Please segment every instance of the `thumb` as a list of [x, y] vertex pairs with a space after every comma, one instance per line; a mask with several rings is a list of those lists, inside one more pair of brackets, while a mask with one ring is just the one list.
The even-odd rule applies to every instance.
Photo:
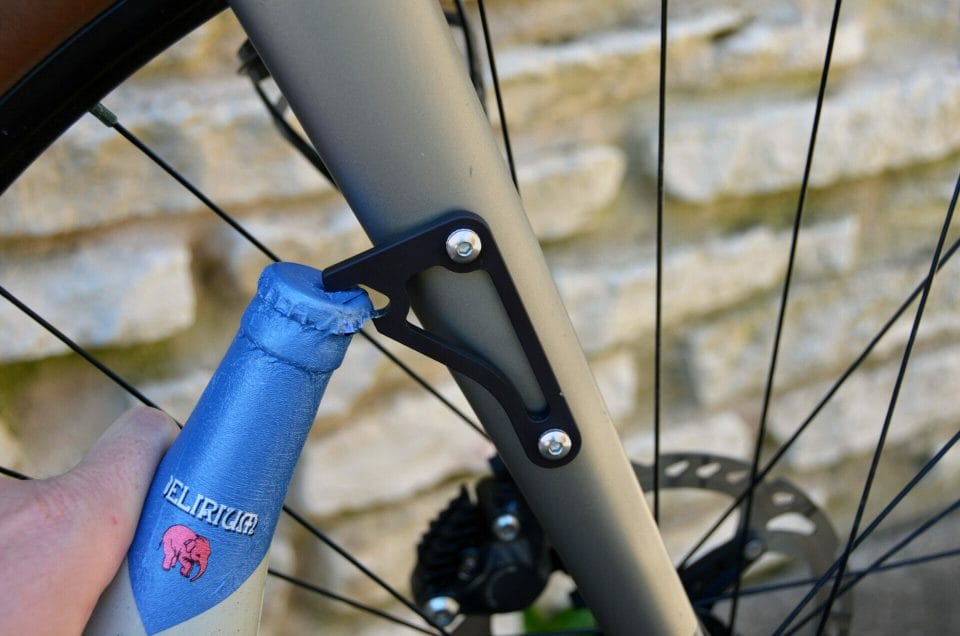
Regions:
[[16, 578], [16, 585], [4, 586], [0, 580], [0, 634], [77, 634], [83, 629], [101, 593], [116, 573], [133, 538], [143, 501], [160, 458], [176, 434], [176, 424], [160, 411], [140, 407], [126, 412], [107, 430], [82, 461], [71, 471], [54, 479], [31, 481], [0, 480], [0, 557], [0, 572], [14, 572], [29, 564], [29, 575]]
[[21, 578], [13, 594], [6, 598], [0, 595], [0, 633], [14, 633], [13, 627], [30, 627], [29, 633], [79, 633], [88, 619], [100, 595], [116, 573], [132, 540], [142, 505], [157, 465], [176, 434], [175, 422], [160, 411], [139, 406], [125, 413], [112, 424], [74, 469], [54, 479], [3, 484], [6, 495], [0, 499], [0, 538], [12, 549], [0, 551], [0, 565], [15, 554], [30, 555], [30, 576]]
[[143, 502], [159, 461], [177, 433], [176, 423], [170, 417], [158, 410], [145, 407], [137, 407], [121, 415], [104, 433], [75, 468], [55, 480], [75, 502], [77, 518], [73, 520], [77, 527], [86, 527], [96, 538], [86, 535], [87, 540], [97, 540], [96, 552], [99, 556], [95, 571], [105, 580], [97, 589], [103, 590], [117, 570], [132, 540]]

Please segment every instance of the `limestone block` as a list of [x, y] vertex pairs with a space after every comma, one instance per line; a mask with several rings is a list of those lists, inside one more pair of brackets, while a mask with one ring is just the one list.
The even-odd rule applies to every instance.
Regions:
[[[733, 84], [742, 84], [792, 76], [804, 76], [819, 77], [822, 68], [829, 29], [830, 15], [820, 11], [820, 15], [777, 16], [773, 13], [746, 23], [741, 28], [718, 37], [713, 46], [703, 47], [698, 56], [690, 55], [686, 62], [677, 65], [671, 86], [703, 90], [728, 87]], [[867, 27], [858, 12], [852, 12], [839, 23], [830, 67], [835, 71], [850, 67], [862, 61], [867, 53]]]
[[[877, 331], [926, 274], [923, 267], [914, 267], [902, 271], [887, 269], [866, 272], [828, 287], [798, 286], [792, 292], [779, 355], [776, 379], [777, 387], [789, 387], [808, 380], [837, 374], [854, 361]], [[686, 340], [684, 354], [694, 395], [704, 405], [716, 405], [744, 397], [759, 401], [769, 362], [779, 299], [771, 297], [765, 304], [740, 311], [692, 331]], [[945, 278], [934, 289], [921, 324], [920, 341], [936, 341], [957, 334], [960, 329], [955, 317], [960, 309], [960, 291]], [[901, 350], [907, 339], [915, 309], [914, 305], [877, 347], [874, 355], [882, 359]]]
[[638, 387], [638, 372], [632, 356], [628, 351], [620, 351], [589, 364], [602, 394], [609, 413], [615, 424], [623, 425], [636, 407], [636, 395]]
[[[415, 547], [430, 523], [456, 494], [460, 486], [458, 481], [407, 499], [400, 503], [333, 520], [323, 526], [332, 539], [352, 554], [365, 565], [405, 594], [409, 594], [409, 578], [414, 566], [416, 557]], [[337, 592], [366, 603], [382, 606], [391, 600], [390, 596], [349, 563], [314, 541], [305, 547], [308, 558], [303, 559], [311, 579], [322, 582]], [[341, 605], [329, 605], [332, 611], [339, 614], [353, 613], [351, 609]]]
[[[126, 126], [226, 211], [266, 198], [283, 199], [330, 192], [332, 187], [276, 134], [261, 104], [242, 78], [233, 77], [223, 80], [207, 80], [200, 84], [172, 83], [151, 87], [125, 86], [104, 100]], [[201, 203], [120, 136], [87, 115], [50, 148], [0, 199], [0, 237], [50, 235], [114, 223], [131, 218], [178, 215], [205, 209]]]
[[[539, 127], [600, 108], [606, 109], [645, 96], [656, 96], [659, 73], [659, 27], [655, 18], [652, 24], [639, 28], [618, 28], [552, 44], [524, 44], [498, 50], [498, 68], [509, 122], [522, 130], [525, 126]], [[778, 82], [787, 77], [816, 75], [821, 70], [829, 16], [754, 19], [759, 7], [749, 2], [738, 5], [712, 6], [672, 19], [668, 31], [669, 66], [667, 80], [671, 90], [700, 91], [737, 84]], [[858, 16], [843, 21], [838, 33], [831, 67], [838, 70], [858, 64], [865, 55], [865, 28]], [[672, 101], [682, 108], [684, 102]]]
[[664, 279], [665, 283], [664, 308], [665, 319], [672, 321], [703, 314], [721, 307], [728, 306], [758, 291], [769, 288], [778, 281], [785, 264], [782, 254], [783, 237], [764, 228], [756, 228], [738, 235], [711, 240], [699, 249], [679, 252], [668, 258]]
[[[784, 460], [799, 470], [821, 469], [846, 460], [850, 456], [872, 453], [885, 417], [900, 360], [894, 359], [884, 366], [859, 372], [848, 380], [789, 451]], [[950, 436], [937, 430], [939, 424], [955, 431], [956, 413], [955, 388], [960, 382], [960, 347], [950, 346], [915, 352], [910, 361], [888, 434], [886, 443], [890, 446], [906, 443], [923, 443], [938, 447]], [[784, 441], [791, 435], [825, 393], [829, 385], [824, 382], [779, 396], [773, 404], [770, 417], [770, 432], [778, 441]]]
[[[376, 385], [378, 366], [390, 364], [381, 353], [359, 335], [355, 335], [340, 367], [333, 374], [326, 389], [318, 411], [318, 418], [334, 418], [348, 415], [354, 407], [357, 400]], [[369, 327], [368, 331], [375, 332], [375, 328]]]
[[0, 417], [0, 466], [16, 470], [23, 467], [24, 454], [20, 442], [13, 434], [4, 420]]
[[569, 238], [590, 225], [600, 211], [609, 204], [619, 192], [626, 168], [626, 157], [620, 149], [610, 146], [597, 146], [578, 149], [519, 164], [518, 175], [524, 207], [536, 234], [543, 242]]
[[[292, 499], [301, 511], [315, 517], [327, 517], [336, 513], [399, 501], [424, 490], [454, 475], [471, 474], [484, 471], [493, 447], [476, 432], [461, 422], [433, 397], [427, 394], [398, 393], [383, 398], [346, 426], [307, 443], [293, 482]], [[459, 395], [453, 384], [437, 387], [447, 396]], [[466, 401], [458, 396], [453, 402], [470, 414]]]
[[[213, 370], [194, 369], [181, 376], [168, 379], [141, 383], [138, 387], [141, 392], [169, 415], [181, 423], [185, 423], [192, 412], [213, 373]], [[131, 406], [137, 403], [131, 396]]]
[[[910, 75], [848, 84], [825, 101], [810, 181], [813, 188], [943, 157], [960, 147], [960, 132], [953, 124], [960, 115], [960, 73], [953, 62], [931, 63], [921, 71], [912, 71]], [[666, 130], [665, 186], [670, 195], [686, 201], [704, 202], [723, 197], [739, 197], [782, 190], [800, 185], [814, 108], [812, 100], [781, 103], [756, 97], [747, 107], [731, 113], [699, 114], [680, 121], [675, 117]], [[656, 139], [652, 132], [645, 145], [645, 163], [652, 175], [656, 164]]]
[[926, 45], [935, 44], [937, 40], [949, 48], [954, 26], [945, 16], [949, 16], [955, 7], [947, 0], [929, 0], [922, 3], [908, 3], [896, 1], [873, 3], [867, 3], [870, 8], [872, 36], [892, 40], [899, 43], [904, 42], [909, 35], [918, 36], [922, 38], [919, 42]]
[[44, 478], [61, 474], [73, 467], [113, 421], [130, 406], [126, 393], [85, 361], [75, 356], [68, 356], [44, 361], [39, 364], [14, 367], [15, 376], [8, 371], [3, 384], [8, 393], [4, 400], [5, 415], [22, 453], [21, 470], [33, 478]]
[[[45, 236], [92, 227], [129, 217], [148, 214], [156, 203], [153, 196], [140, 200], [139, 192], [157, 193], [158, 182], [167, 185], [143, 162], [139, 161], [133, 148], [89, 115], [81, 119], [32, 164], [22, 176], [0, 198], [0, 237]], [[185, 198], [179, 194], [178, 199], [180, 208], [185, 204]]]
[[[795, 273], [799, 279], [825, 278], [850, 272], [858, 262], [858, 242], [861, 238], [860, 223], [855, 216], [848, 216], [836, 220], [802, 226], [799, 235], [795, 260]], [[782, 258], [787, 259], [789, 254], [785, 246]], [[788, 240], [785, 234], [783, 238], [785, 245]]]
[[[522, 45], [498, 51], [498, 69], [509, 122], [519, 128], [556, 122], [596, 108], [619, 104], [656, 90], [659, 58], [659, 31], [653, 28], [606, 32], [554, 45]], [[674, 25], [670, 37], [675, 52], [682, 57], [684, 47], [720, 32], [735, 29], [748, 18], [745, 14], [735, 11], [720, 11]]]
[[[580, 2], [576, 0], [554, 0], [549, 3], [527, 0], [517, 0], [501, 1], [487, 2], [487, 14], [494, 37], [494, 49], [499, 52], [499, 47], [512, 42], [525, 41], [548, 41], [567, 40], [588, 32], [610, 27], [636, 17], [642, 9], [652, 14], [651, 6], [650, 2], [640, 3], [630, 0], [599, 0], [592, 2]], [[468, 6], [475, 3], [467, 2]]]
[[[590, 224], [596, 216], [618, 194], [627, 162], [621, 150], [613, 147], [598, 145], [559, 155], [550, 155], [521, 164], [519, 174], [525, 209], [538, 236], [545, 241], [567, 238]], [[348, 208], [339, 198], [321, 202], [286, 206], [280, 211], [269, 211], [241, 219], [244, 227], [281, 258], [318, 266], [326, 266], [367, 249], [371, 244]], [[225, 226], [218, 228], [216, 240], [210, 241], [208, 249], [219, 254], [233, 280], [248, 293], [253, 291], [260, 271], [267, 261], [261, 252], [241, 236]]]
[[[45, 251], [9, 252], [0, 257], [0, 279], [5, 287], [82, 345], [91, 346], [120, 346], [159, 340], [193, 324], [196, 300], [190, 269], [190, 253], [183, 241], [177, 237], [160, 233], [145, 237], [120, 233]], [[10, 304], [5, 302], [0, 307], [0, 360], [35, 359], [64, 352], [67, 348]]]
[[199, 77], [205, 80], [212, 76], [235, 72], [238, 62], [236, 54], [245, 36], [232, 11], [223, 11], [196, 30], [186, 36], [161, 54], [133, 76], [130, 81], [135, 84], [146, 85], [162, 77]]
[[[661, 452], [703, 452], [748, 460], [752, 455], [754, 439], [751, 427], [740, 415], [731, 411], [724, 411], [716, 414], [699, 417], [678, 419], [674, 417], [665, 418], [662, 425]], [[626, 434], [622, 440], [628, 456], [634, 461], [648, 463], [652, 462], [654, 445], [651, 429]]]
[[[734, 236], [709, 240], [702, 245], [681, 247], [671, 251], [664, 259], [664, 322], [673, 323], [729, 306], [758, 292], [772, 288], [780, 278], [785, 266], [782, 238], [765, 228], [756, 228]], [[621, 342], [628, 342], [646, 337], [654, 328], [655, 265], [649, 257], [634, 249], [616, 256], [635, 257], [634, 262], [626, 263], [614, 260], [574, 266], [560, 264], [554, 267], [553, 273], [582, 345], [588, 351], [597, 351]]]
[[[297, 262], [320, 268], [330, 265], [370, 248], [370, 242], [345, 204], [335, 201], [324, 203], [313, 203], [285, 208], [278, 212], [269, 210], [242, 219], [243, 227], [283, 260]], [[247, 295], [254, 294], [261, 270], [269, 263], [269, 259], [244, 237], [225, 225], [217, 227], [214, 235], [207, 243], [207, 249], [223, 262], [226, 271], [235, 285]]]

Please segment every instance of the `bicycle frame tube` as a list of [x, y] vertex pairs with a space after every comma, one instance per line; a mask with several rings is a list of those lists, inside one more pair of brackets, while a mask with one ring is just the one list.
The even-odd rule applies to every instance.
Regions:
[[[583, 447], [572, 463], [556, 468], [542, 468], [529, 461], [500, 405], [470, 379], [456, 378], [606, 634], [696, 634], [699, 626], [653, 522], [553, 282], [436, 0], [389, 2], [378, 0], [289, 0], [282, 2], [231, 0], [234, 9], [373, 243], [392, 241], [452, 210], [469, 210], [481, 216], [489, 225], [581, 433]], [[455, 274], [434, 268], [419, 277], [411, 290], [415, 310], [425, 327], [483, 356], [507, 375], [532, 411], [542, 406], [543, 397], [516, 340], [505, 336], [514, 332], [489, 280], [483, 273]]]

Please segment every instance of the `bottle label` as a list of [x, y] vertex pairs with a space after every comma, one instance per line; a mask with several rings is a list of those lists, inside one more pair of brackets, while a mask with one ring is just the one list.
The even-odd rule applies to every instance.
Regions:
[[135, 539], [128, 556], [131, 585], [142, 622], [147, 633], [156, 633], [190, 619], [221, 602], [243, 584], [263, 560], [268, 550], [278, 515], [270, 512], [277, 505], [262, 501], [257, 493], [231, 492], [216, 483], [218, 467], [207, 458], [204, 465], [210, 476], [193, 473], [182, 478], [174, 468], [200, 459], [201, 453], [182, 453], [178, 459], [171, 451], [161, 465], [147, 499]]
[[229, 531], [247, 535], [253, 535], [259, 520], [258, 514], [225, 505], [199, 492], [191, 493], [191, 488], [178, 479], [171, 475], [162, 492], [165, 500], [190, 515], [215, 527], [221, 527]]

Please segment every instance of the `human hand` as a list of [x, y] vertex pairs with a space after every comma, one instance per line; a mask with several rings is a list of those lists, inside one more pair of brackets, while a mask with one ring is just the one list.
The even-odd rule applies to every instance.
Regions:
[[0, 588], [0, 634], [79, 634], [89, 618], [100, 595], [115, 575], [131, 543], [143, 502], [160, 459], [176, 435], [177, 429], [172, 419], [157, 410], [139, 407], [126, 412], [111, 425], [78, 465], [64, 475], [46, 480], [22, 481], [0, 478], [0, 570], [4, 575]]

